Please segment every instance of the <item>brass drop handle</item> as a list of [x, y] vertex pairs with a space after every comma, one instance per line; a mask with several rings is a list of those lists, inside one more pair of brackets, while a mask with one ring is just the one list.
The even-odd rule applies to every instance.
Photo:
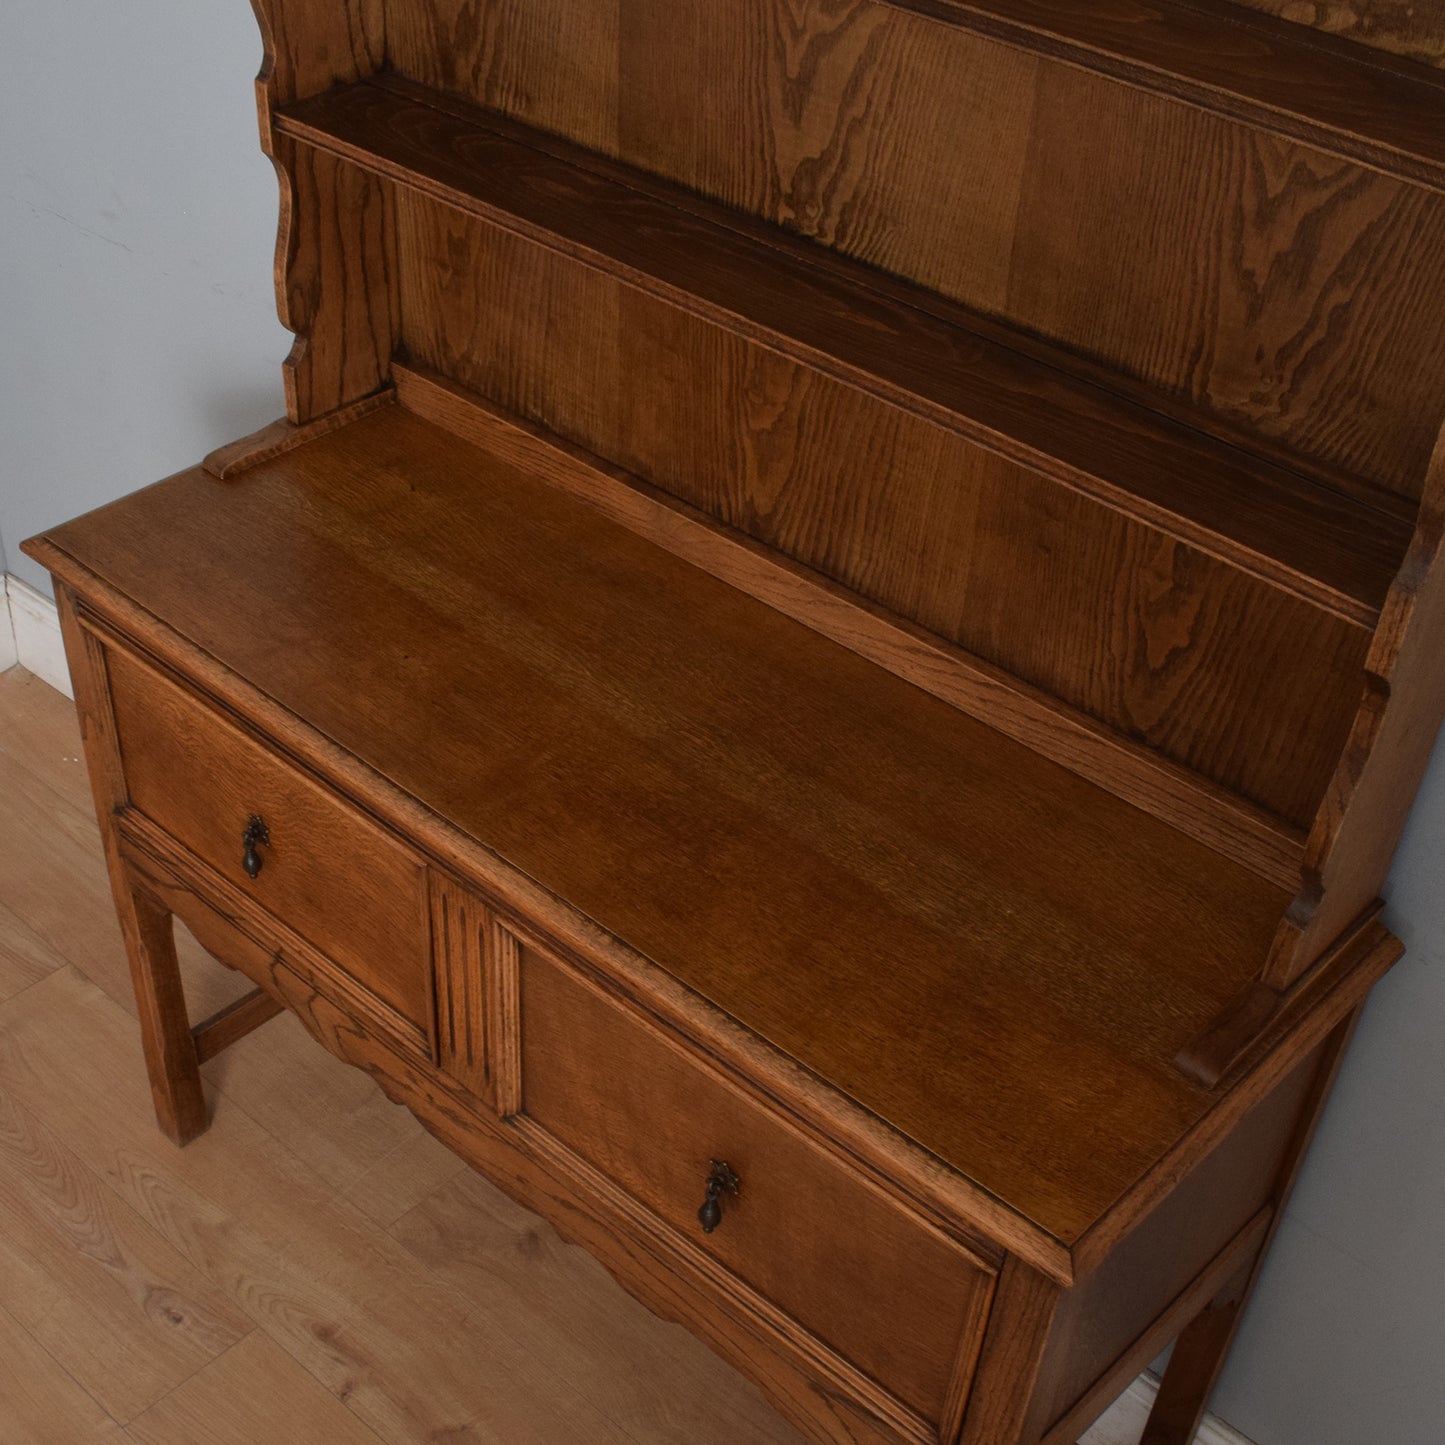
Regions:
[[250, 815], [242, 836], [243, 848], [242, 866], [248, 877], [254, 880], [259, 874], [263, 865], [263, 859], [257, 848], [261, 846], [269, 846], [271, 841], [267, 825], [259, 815]]
[[710, 1170], [706, 1183], [706, 1199], [697, 1214], [704, 1233], [711, 1234], [722, 1221], [721, 1195], [725, 1193], [738, 1197], [740, 1188], [740, 1180], [726, 1161], [710, 1160]]

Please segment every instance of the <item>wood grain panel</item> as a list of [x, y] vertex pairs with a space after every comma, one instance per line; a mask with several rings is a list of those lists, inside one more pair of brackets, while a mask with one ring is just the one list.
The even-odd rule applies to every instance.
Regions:
[[572, 496], [654, 544], [759, 600], [1110, 791], [1289, 890], [1297, 886], [1306, 832], [1114, 730], [999, 667], [880, 606], [869, 604], [857, 593], [588, 452], [429, 371], [396, 364], [397, 401], [407, 409]]
[[277, 290], [281, 321], [297, 338], [283, 367], [289, 421], [300, 424], [369, 395], [385, 384], [397, 326], [391, 189], [377, 178], [276, 135], [274, 156], [282, 189], [282, 216], [277, 255]]
[[1374, 48], [1436, 66], [1445, 66], [1445, 0], [1234, 0], [1238, 4]]
[[[429, 957], [425, 878], [419, 859], [359, 813], [178, 687], [127, 654], [111, 648], [107, 660], [129, 795], [134, 805], [282, 921], [312, 940], [364, 985], [418, 1026], [428, 1028], [430, 1011]], [[269, 827], [270, 842], [261, 848], [261, 871], [252, 879], [243, 874], [241, 835], [251, 814], [260, 815]]]
[[763, 0], [683, 7], [666, 0], [629, 0], [621, 54], [621, 129], [615, 154], [819, 241], [985, 307], [1001, 311], [1006, 304], [1012, 240], [1038, 66], [1036, 58], [961, 34], [948, 35], [928, 19], [861, 0], [824, 4], [782, 5]]
[[1367, 476], [1401, 493], [1417, 497], [1445, 401], [1445, 208], [1440, 198], [1207, 114], [1116, 86], [1104, 78], [1061, 66], [1039, 90], [1025, 190], [1018, 216], [1008, 308], [1012, 320], [1073, 345], [1150, 384], [1349, 473]]
[[[1415, 496], [1445, 404], [1445, 199], [1304, 145], [1013, 47], [875, 0], [725, 0], [706, 8], [648, 0], [618, 0], [618, 44], [588, 44], [591, 6], [557, 0], [548, 13], [560, 36], [573, 35], [563, 86], [548, 67], [550, 46], [533, 43], [507, 50], [505, 85], [490, 79], [500, 51], [495, 37], [520, 7], [503, 0], [445, 7], [393, 57], [403, 74], [480, 100], [1045, 334], [1174, 395], [1210, 425], [1249, 425], [1319, 463]], [[605, 94], [619, 75], [616, 139], [575, 118], [575, 95]]]
[[[617, 279], [559, 257], [419, 196], [397, 195], [397, 245], [402, 346], [408, 355], [450, 375], [464, 370], [466, 384], [567, 436], [614, 438], [621, 423], [620, 394], [624, 356], [621, 311], [622, 285]], [[497, 297], [511, 297], [509, 304], [492, 306]]]
[[940, 429], [555, 254], [414, 196], [399, 208], [404, 338], [410, 356], [625, 467], [704, 511], [1085, 710], [1095, 717], [1294, 821], [1307, 824], [1334, 766], [1360, 695], [1366, 634]]
[[[647, 173], [607, 163], [472, 105], [394, 79], [340, 89], [281, 114], [281, 129], [443, 205], [625, 282], [629, 288], [779, 353], [1139, 519], [1361, 625], [1372, 626], [1409, 540], [1409, 504], [1367, 483], [1333, 488], [1238, 443], [1218, 440], [1078, 372], [1078, 362], [1040, 342], [1020, 350], [1019, 334], [940, 297], [648, 178]], [[274, 451], [275, 437], [257, 443]]]
[[605, 152], [614, 153], [618, 142], [620, 31], [625, 0], [431, 0], [426, 6], [388, 1], [386, 23], [387, 56], [391, 66], [408, 77], [462, 95]]
[[[680, 1042], [606, 1000], [572, 973], [536, 949], [524, 949], [521, 961], [525, 1114], [615, 1180], [674, 1228], [703, 1242], [706, 1250], [936, 1425], [942, 1421], [956, 1357], [970, 1376], [993, 1281], [973, 1256], [850, 1173], [844, 1162], [824, 1154], [680, 1047]], [[721, 1198], [722, 1222], [706, 1237], [697, 1220], [711, 1159], [727, 1161], [741, 1179], [737, 1194]]]

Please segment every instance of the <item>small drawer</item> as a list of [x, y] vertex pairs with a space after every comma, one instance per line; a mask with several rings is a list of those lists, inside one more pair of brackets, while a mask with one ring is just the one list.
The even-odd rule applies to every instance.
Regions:
[[[569, 967], [524, 945], [520, 964], [523, 1111], [530, 1120], [593, 1165], [937, 1429], [961, 1393], [974, 1361], [994, 1277], [970, 1252], [892, 1199], [705, 1064], [664, 1027], [613, 1001]], [[719, 1193], [720, 1220], [709, 1234], [699, 1220], [714, 1159], [736, 1172], [738, 1191]]]
[[[425, 870], [419, 858], [361, 812], [182, 688], [118, 647], [106, 647], [107, 673], [130, 803], [219, 874], [247, 892], [265, 910], [314, 945], [355, 982], [424, 1033], [429, 1015], [429, 930]], [[266, 841], [245, 838], [252, 817], [264, 824]]]

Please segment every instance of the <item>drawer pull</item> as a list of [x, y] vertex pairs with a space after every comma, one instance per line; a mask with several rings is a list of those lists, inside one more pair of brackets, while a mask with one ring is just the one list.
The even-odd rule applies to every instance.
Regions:
[[263, 819], [257, 815], [251, 815], [242, 836], [243, 848], [242, 866], [247, 875], [254, 880], [259, 874], [263, 865], [263, 859], [257, 848], [270, 845], [269, 829]]
[[738, 1196], [740, 1181], [738, 1177], [725, 1161], [711, 1160], [709, 1173], [706, 1183], [706, 1198], [697, 1215], [705, 1233], [711, 1234], [722, 1221], [721, 1195], [726, 1193]]

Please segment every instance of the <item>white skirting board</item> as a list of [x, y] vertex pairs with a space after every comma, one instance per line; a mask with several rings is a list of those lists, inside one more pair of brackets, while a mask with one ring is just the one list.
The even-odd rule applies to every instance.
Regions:
[[73, 696], [55, 602], [13, 576], [6, 576], [3, 580], [3, 606], [0, 610], [0, 670], [17, 663], [69, 697]]
[[[17, 663], [66, 695], [73, 697], [55, 602], [13, 576], [3, 577], [0, 612], [0, 672]], [[1148, 1372], [1140, 1377], [1082, 1439], [1079, 1445], [1136, 1445], [1157, 1393], [1158, 1381]], [[1196, 1435], [1195, 1445], [1253, 1445], [1242, 1435], [1210, 1415]]]
[[[1080, 1440], [1080, 1445], [1137, 1445], [1158, 1391], [1158, 1380], [1152, 1373], [1145, 1373], [1137, 1378], [1125, 1393], [1110, 1409]], [[1207, 1416], [1195, 1436], [1195, 1445], [1254, 1445], [1247, 1438], [1213, 1416]]]
[[0, 674], [17, 664], [18, 659], [8, 603], [6, 579], [0, 579]]

